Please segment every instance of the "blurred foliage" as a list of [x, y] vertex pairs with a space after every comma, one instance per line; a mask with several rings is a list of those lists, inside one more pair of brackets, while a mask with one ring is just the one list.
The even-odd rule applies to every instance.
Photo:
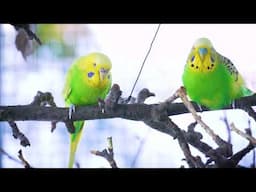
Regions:
[[37, 47], [39, 54], [42, 49], [46, 47], [49, 48], [53, 55], [59, 57], [71, 57], [75, 55], [75, 50], [73, 46], [74, 43], [69, 41], [70, 39], [65, 38], [65, 34], [69, 32], [68, 28], [69, 29], [68, 25], [64, 24], [37, 24], [36, 27], [35, 31], [36, 35], [41, 39], [42, 45]]

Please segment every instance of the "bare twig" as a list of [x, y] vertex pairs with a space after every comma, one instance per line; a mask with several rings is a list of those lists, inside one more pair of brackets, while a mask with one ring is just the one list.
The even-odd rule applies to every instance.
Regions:
[[220, 119], [225, 123], [225, 124], [228, 135], [228, 137], [227, 142], [231, 144], [231, 132], [227, 117], [225, 110], [224, 112], [224, 117]]
[[202, 129], [203, 127], [207, 133], [211, 136], [213, 140], [217, 143], [217, 136], [209, 126], [204, 123], [199, 115], [197, 115], [196, 111], [193, 106], [188, 99], [185, 92], [185, 88], [183, 87], [181, 87], [181, 88], [177, 90], [177, 95], [180, 97], [184, 104], [188, 109], [191, 113], [194, 118], [197, 122], [197, 123], [201, 125]]
[[112, 168], [118, 168], [116, 163], [114, 159], [114, 154], [113, 150], [112, 137], [108, 137], [107, 139], [108, 143], [108, 145], [107, 149], [105, 149], [101, 151], [95, 150], [91, 150], [91, 152], [92, 154], [100, 156], [106, 159], [109, 163]]
[[138, 94], [136, 101], [136, 103], [140, 103], [138, 104], [143, 103], [144, 103], [146, 99], [152, 96], [155, 96], [155, 94], [151, 92], [146, 88], [145, 88], [141, 90]]
[[171, 95], [168, 99], [165, 100], [165, 102], [170, 102], [171, 103], [177, 99], [178, 97], [179, 99], [178, 91], [175, 92], [175, 93]]
[[[47, 106], [47, 105], [49, 106], [56, 107], [56, 104], [52, 95], [50, 92], [46, 92], [44, 93], [40, 91], [39, 90], [34, 98], [34, 99], [30, 104], [30, 105], [37, 106]], [[54, 120], [51, 123], [51, 132], [52, 132], [56, 129], [56, 125], [58, 121]]]
[[80, 163], [79, 162], [75, 162], [76, 167], [79, 168], [80, 168]]
[[104, 106], [107, 112], [113, 111], [115, 108], [122, 93], [118, 84], [114, 84], [111, 89], [108, 95], [105, 100], [105, 104]]
[[174, 130], [175, 128], [177, 138], [179, 143], [180, 147], [182, 150], [185, 156], [187, 162], [189, 166], [189, 167], [194, 168], [203, 168], [204, 166], [204, 165], [201, 160], [201, 158], [197, 158], [192, 155], [188, 144], [185, 136], [183, 131], [179, 128], [176, 126], [172, 126], [175, 124], [171, 121], [172, 120], [168, 118], [167, 123], [166, 121], [167, 126], [172, 127]]
[[245, 97], [243, 97], [234, 101], [235, 107], [236, 108], [244, 110], [248, 115], [254, 119], [255, 122], [256, 120], [256, 114], [254, 110], [253, 110], [251, 106], [255, 106], [254, 99], [253, 99], [256, 95], [255, 93], [254, 95]]
[[134, 157], [134, 158], [131, 163], [131, 168], [135, 168], [134, 167], [136, 163], [138, 158], [142, 151], [148, 135], [150, 131], [150, 129], [148, 129], [146, 134], [142, 140], [141, 140], [137, 151]]
[[13, 136], [15, 139], [19, 139], [20, 140], [20, 144], [25, 147], [28, 146], [30, 146], [30, 143], [26, 136], [21, 132], [19, 130], [15, 122], [13, 121], [8, 121], [9, 124], [12, 129]]
[[54, 99], [51, 93], [50, 92], [46, 92], [44, 93], [40, 91], [38, 91], [32, 102], [31, 101], [30, 105], [35, 106], [47, 106], [47, 105], [51, 106], [56, 107], [56, 102], [55, 104]]
[[217, 135], [214, 132], [207, 124], [203, 122], [203, 121], [199, 115], [197, 115], [196, 111], [191, 103], [188, 99], [186, 95], [186, 92], [184, 87], [181, 87], [181, 88], [177, 90], [177, 95], [180, 97], [184, 104], [192, 114], [192, 115], [197, 122], [197, 123], [201, 125], [201, 126], [212, 138], [220, 147], [219, 149], [226, 155], [224, 156], [228, 156], [232, 155], [232, 148], [231, 144], [228, 143], [222, 139]]
[[32, 39], [35, 39], [38, 44], [41, 45], [42, 45], [42, 42], [41, 41], [34, 32], [31, 31], [29, 24], [15, 24], [11, 23], [15, 28], [17, 31], [22, 28], [23, 29], [24, 29], [32, 41]]
[[250, 143], [248, 146], [243, 149], [232, 156], [229, 160], [232, 164], [233, 162], [234, 167], [238, 167], [238, 164], [243, 157], [247, 154], [253, 149], [254, 149], [254, 146]]
[[233, 122], [230, 124], [231, 130], [232, 131], [234, 131], [235, 132], [242, 137], [248, 140], [254, 145], [256, 144], [256, 139], [255, 138], [251, 136], [246, 133], [243, 132], [236, 128]]
[[22, 164], [23, 164], [23, 163], [14, 157], [7, 153], [4, 149], [0, 148], [0, 153], [1, 153], [6, 156], [11, 160], [17, 163]]
[[[255, 162], [256, 164], [255, 159], [256, 161], [255, 156], [255, 148], [254, 150], [255, 145], [254, 147], [251, 143], [248, 145], [252, 145], [250, 146], [254, 148], [250, 150], [253, 150], [252, 160], [252, 164], [250, 166], [251, 168], [255, 168], [256, 166]], [[251, 123], [250, 119], [248, 117], [248, 127], [249, 128], [245, 129], [245, 131], [248, 135], [252, 136]]]
[[25, 168], [32, 168], [28, 162], [28, 160], [27, 162], [23, 156], [22, 151], [23, 150], [20, 150], [18, 151], [19, 155], [18, 156], [19, 158], [22, 162]]

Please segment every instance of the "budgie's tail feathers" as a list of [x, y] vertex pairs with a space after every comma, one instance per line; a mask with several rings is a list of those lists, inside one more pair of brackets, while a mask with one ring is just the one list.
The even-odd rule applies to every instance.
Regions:
[[70, 139], [70, 147], [69, 162], [68, 166], [69, 168], [73, 168], [74, 163], [75, 159], [75, 155], [79, 141], [80, 141], [82, 133], [84, 122], [85, 121], [75, 121], [74, 124], [76, 132], [77, 133], [71, 134]]
[[250, 96], [256, 93], [252, 91], [246, 87], [243, 87], [242, 92], [243, 92], [243, 96]]

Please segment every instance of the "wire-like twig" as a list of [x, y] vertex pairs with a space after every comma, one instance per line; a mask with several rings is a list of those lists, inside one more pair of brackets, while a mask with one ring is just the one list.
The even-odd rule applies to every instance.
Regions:
[[20, 150], [18, 151], [19, 155], [18, 156], [19, 158], [22, 162], [25, 168], [32, 168], [28, 162], [24, 157], [22, 153], [22, 150]]
[[158, 26], [153, 38], [148, 51], [147, 52], [147, 53], [144, 59], [139, 72], [136, 79], [134, 83], [130, 94], [128, 98], [128, 102], [132, 96], [132, 94], [134, 90], [138, 80], [140, 76], [146, 60], [151, 50], [156, 37], [158, 32], [160, 28], [160, 25], [162, 24], [158, 24]]
[[108, 145], [107, 149], [105, 149], [101, 151], [95, 150], [91, 150], [91, 153], [95, 155], [100, 156], [106, 159], [109, 163], [112, 168], [118, 168], [116, 163], [114, 159], [113, 145], [112, 141], [112, 137], [108, 137], [107, 139], [108, 143]]

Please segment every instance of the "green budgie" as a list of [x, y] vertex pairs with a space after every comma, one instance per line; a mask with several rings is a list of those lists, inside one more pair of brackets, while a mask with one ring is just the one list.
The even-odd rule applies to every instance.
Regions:
[[[74, 106], [78, 106], [93, 105], [98, 103], [98, 99], [104, 99], [108, 93], [111, 87], [112, 82], [110, 69], [112, 65], [110, 59], [105, 55], [101, 53], [91, 53], [86, 56], [83, 56], [77, 59], [71, 66], [67, 73], [65, 86], [63, 90], [63, 95], [65, 99], [66, 106], [69, 106], [72, 110]], [[81, 137], [84, 121], [74, 121], [75, 133], [71, 134], [69, 162], [68, 166], [72, 169], [74, 162], [76, 149]]]
[[212, 44], [209, 39], [205, 38], [199, 38], [194, 44], [188, 57], [184, 70], [182, 78], [184, 87], [185, 87], [187, 93], [191, 99], [199, 104], [207, 107], [210, 109], [220, 109], [229, 105], [236, 99], [245, 96], [249, 96], [253, 94], [253, 92], [247, 88], [244, 81], [242, 77], [231, 61], [227, 58], [219, 54], [214, 48]]

